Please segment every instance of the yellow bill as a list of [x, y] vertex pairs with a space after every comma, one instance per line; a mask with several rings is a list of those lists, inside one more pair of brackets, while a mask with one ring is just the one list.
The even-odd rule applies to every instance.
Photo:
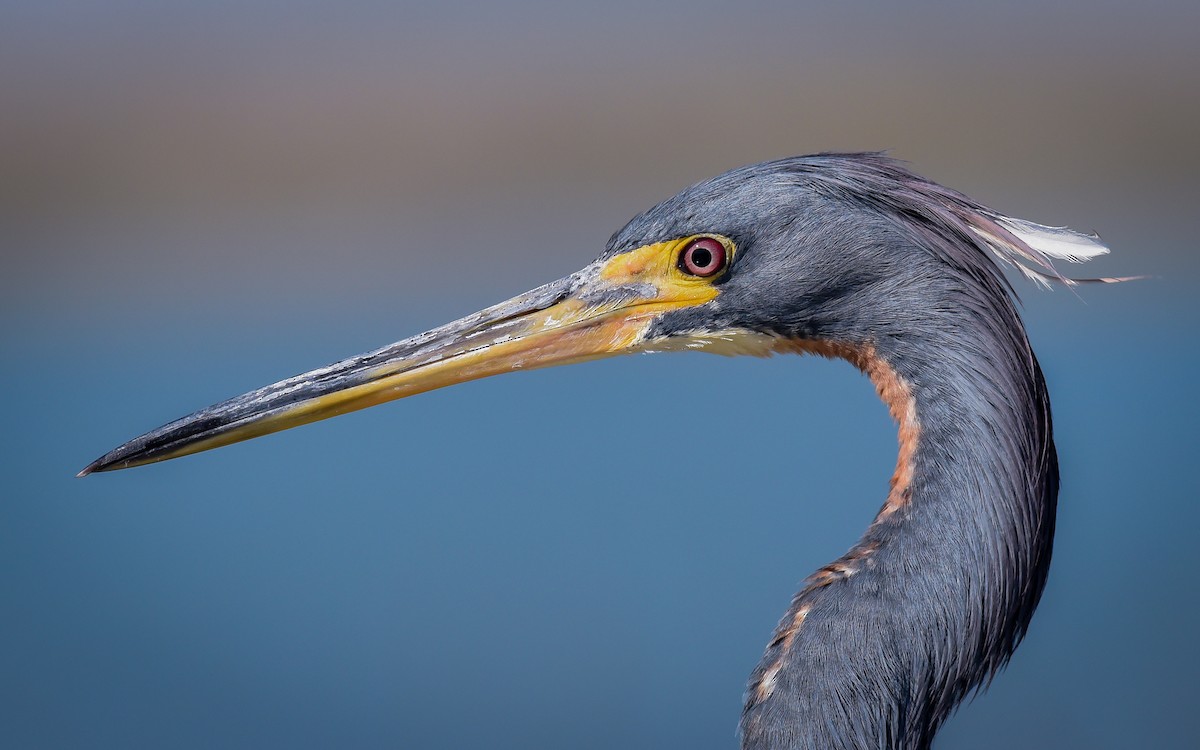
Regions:
[[[126, 443], [91, 463], [79, 475], [142, 465], [215, 448], [442, 387], [511, 371], [571, 363], [643, 350], [653, 322], [665, 312], [709, 303], [719, 292], [713, 282], [718, 275], [703, 278], [687, 272], [679, 257], [696, 238], [687, 237], [643, 247], [593, 264], [575, 274], [446, 325], [380, 349], [284, 380], [194, 413]], [[731, 258], [732, 243], [717, 237], [725, 245]]]

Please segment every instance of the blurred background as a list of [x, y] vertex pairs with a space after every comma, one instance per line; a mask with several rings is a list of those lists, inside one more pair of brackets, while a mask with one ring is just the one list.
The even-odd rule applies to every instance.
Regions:
[[[852, 545], [882, 502], [895, 458], [895, 431], [868, 382], [845, 364], [812, 359], [730, 360], [700, 354], [629, 358], [477, 382], [180, 461], [76, 481], [73, 473], [112, 446], [196, 408], [303, 370], [396, 340], [582, 267], [631, 215], [689, 184], [743, 163], [814, 151], [887, 149], [922, 173], [1014, 216], [1100, 232], [1115, 252], [1076, 274], [1150, 274], [1137, 284], [1044, 293], [1019, 280], [1027, 322], [1050, 383], [1064, 478], [1054, 570], [1028, 639], [987, 693], [961, 708], [936, 747], [1194, 747], [1198, 644], [1196, 423], [1200, 73], [1200, 5], [1194, 2], [838, 3], [564, 3], [31, 2], [0, 3], [0, 384], [6, 394], [0, 455], [0, 746], [28, 748], [121, 747], [733, 748], [745, 681], [802, 578]], [[740, 410], [694, 410], [676, 397], [683, 383], [737, 395]], [[630, 415], [667, 409], [673, 431], [630, 436]], [[717, 445], [725, 465], [690, 468], [678, 458]]]

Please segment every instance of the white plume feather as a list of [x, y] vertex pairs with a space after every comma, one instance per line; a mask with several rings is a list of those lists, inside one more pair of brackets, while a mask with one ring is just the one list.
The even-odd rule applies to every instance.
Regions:
[[1141, 277], [1110, 277], [1079, 279], [1065, 276], [1054, 267], [1053, 260], [1060, 259], [1075, 263], [1082, 263], [1108, 253], [1109, 249], [1094, 235], [1085, 234], [1063, 227], [1050, 227], [976, 208], [976, 214], [960, 214], [968, 226], [999, 259], [1015, 267], [1028, 278], [1047, 288], [1056, 283], [1072, 286], [1082, 283], [1116, 283]]
[[994, 220], [1030, 247], [1052, 257], [1066, 260], [1073, 263], [1081, 263], [1108, 253], [1110, 249], [1102, 244], [1097, 236], [1077, 232], [1068, 228], [1046, 226], [1016, 218], [996, 215]]

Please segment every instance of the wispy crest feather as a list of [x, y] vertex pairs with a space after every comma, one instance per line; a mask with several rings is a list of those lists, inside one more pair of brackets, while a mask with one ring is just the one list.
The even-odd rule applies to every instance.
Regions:
[[1053, 264], [1055, 258], [1073, 263], [1082, 263], [1108, 253], [1109, 249], [1096, 235], [1077, 232], [1066, 227], [1053, 227], [999, 214], [985, 209], [978, 209], [973, 216], [969, 214], [961, 217], [994, 255], [1005, 263], [1014, 267], [1031, 280], [1049, 289], [1055, 283], [1073, 286], [1083, 283], [1115, 283], [1130, 280], [1138, 277], [1116, 277], [1072, 278], [1061, 273]]

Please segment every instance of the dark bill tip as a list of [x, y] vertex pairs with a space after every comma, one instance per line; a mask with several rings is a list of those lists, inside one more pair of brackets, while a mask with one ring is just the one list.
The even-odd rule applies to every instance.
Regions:
[[93, 462], [76, 474], [76, 478], [80, 478], [85, 477], [94, 472], [103, 471], [102, 461], [98, 460]]

